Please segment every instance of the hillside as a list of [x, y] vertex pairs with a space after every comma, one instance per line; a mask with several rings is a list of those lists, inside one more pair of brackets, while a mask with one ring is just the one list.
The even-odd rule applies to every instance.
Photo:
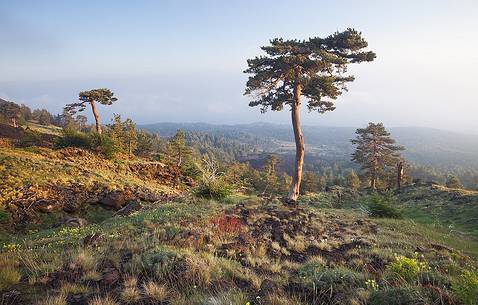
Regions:
[[4, 220], [0, 227], [8, 232], [10, 228], [15, 227], [27, 230], [36, 228], [36, 224], [44, 229], [45, 225], [42, 221], [45, 217], [49, 218], [50, 212], [57, 212], [52, 219], [48, 219], [48, 225], [55, 221], [59, 222], [67, 213], [82, 217], [89, 214], [90, 205], [100, 204], [107, 208], [118, 208], [130, 201], [141, 200], [148, 202], [155, 201], [169, 194], [178, 193], [173, 187], [173, 175], [162, 163], [127, 159], [121, 161], [107, 160], [91, 152], [76, 148], [69, 148], [57, 150], [41, 147], [12, 148], [2, 147], [0, 151], [0, 202], [1, 211], [9, 213], [9, 220]]
[[77, 227], [63, 225], [57, 228], [35, 231], [23, 236], [13, 237], [4, 245], [1, 263], [3, 267], [18, 270], [24, 275], [20, 283], [12, 287], [18, 292], [4, 297], [8, 304], [31, 304], [39, 298], [45, 299], [44, 304], [83, 304], [116, 299], [115, 304], [297, 304], [412, 304], [419, 299], [426, 304], [461, 304], [454, 294], [463, 268], [469, 268], [475, 264], [478, 251], [475, 243], [465, 237], [454, 237], [434, 228], [405, 220], [371, 219], [362, 213], [348, 210], [314, 208], [315, 203], [292, 210], [276, 204], [265, 206], [255, 198], [237, 197], [237, 204], [203, 200], [185, 195], [172, 201], [161, 200], [127, 216], [109, 217], [99, 222]]

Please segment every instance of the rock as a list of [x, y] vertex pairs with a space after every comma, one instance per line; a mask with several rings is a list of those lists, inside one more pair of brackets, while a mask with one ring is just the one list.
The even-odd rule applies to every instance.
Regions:
[[190, 177], [184, 176], [182, 179], [182, 181], [185, 185], [190, 187], [194, 187], [196, 186], [196, 182]]
[[0, 304], [5, 305], [10, 305], [23, 304], [20, 292], [16, 290], [13, 290], [6, 292], [1, 295], [1, 300]]
[[127, 202], [127, 201], [131, 199], [132, 195], [130, 191], [123, 191], [117, 190], [106, 194], [104, 197], [99, 200], [99, 203], [106, 208], [118, 210], [122, 208]]
[[63, 220], [63, 224], [70, 227], [82, 227], [87, 225], [88, 223], [85, 219], [78, 217], [68, 217]]
[[281, 289], [280, 288], [277, 283], [276, 283], [269, 279], [265, 279], [261, 284], [259, 293], [261, 296], [274, 295], [279, 294]]
[[67, 300], [67, 304], [70, 305], [81, 305], [88, 304], [89, 297], [87, 295], [81, 294], [76, 294], [72, 295], [68, 295]]
[[97, 232], [96, 233], [90, 234], [86, 236], [85, 237], [83, 241], [84, 246], [93, 246], [93, 247], [97, 246], [99, 241], [103, 239], [104, 236], [105, 235]]
[[120, 277], [120, 275], [118, 271], [114, 268], [107, 268], [103, 270], [101, 281], [100, 279], [101, 284], [109, 286], [110, 285], [112, 285], [119, 281]]
[[35, 209], [43, 213], [49, 213], [57, 211], [61, 209], [62, 209], [62, 205], [58, 202], [51, 200], [39, 199], [41, 200], [39, 200], [35, 202]]
[[138, 211], [142, 209], [142, 205], [140, 201], [141, 200], [133, 200], [135, 201], [130, 201], [129, 203], [114, 214], [114, 216], [126, 216], [131, 214], [136, 211]]

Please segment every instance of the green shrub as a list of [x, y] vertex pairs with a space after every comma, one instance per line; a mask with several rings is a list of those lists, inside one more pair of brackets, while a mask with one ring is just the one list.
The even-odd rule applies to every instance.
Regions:
[[97, 152], [110, 159], [114, 157], [120, 150], [118, 145], [109, 135], [105, 134], [99, 134], [95, 132], [87, 133], [79, 132], [72, 129], [63, 129], [63, 136], [58, 139], [55, 146], [58, 148], [74, 147], [88, 149]]
[[5, 211], [4, 207], [0, 207], [0, 223], [8, 223], [10, 220], [10, 214], [6, 211]]
[[465, 270], [461, 276], [452, 284], [452, 288], [455, 294], [464, 304], [469, 305], [478, 304], [478, 272], [474, 269], [469, 270]]
[[36, 131], [29, 129], [30, 130], [26, 130], [23, 136], [20, 141], [19, 145], [23, 147], [30, 146], [34, 146], [41, 145], [42, 142], [41, 135], [38, 131]]
[[133, 274], [143, 274], [161, 281], [166, 281], [173, 282], [178, 280], [176, 272], [183, 258], [175, 251], [165, 248], [157, 248], [152, 251], [133, 256], [133, 259], [125, 266], [125, 270]]
[[182, 168], [181, 168], [183, 175], [187, 176], [195, 180], [199, 180], [202, 174], [202, 172], [199, 166], [191, 159], [187, 159], [182, 165]]
[[89, 138], [90, 136], [90, 149], [91, 149], [105, 156], [105, 157], [110, 159], [114, 157], [116, 153], [117, 153], [121, 150], [119, 146], [109, 135], [105, 134], [99, 134], [95, 132], [91, 132]]
[[7, 289], [14, 285], [19, 283], [21, 276], [16, 267], [16, 263], [10, 259], [5, 256], [4, 257], [0, 259], [0, 291]]
[[221, 178], [219, 178], [212, 181], [205, 182], [201, 182], [199, 186], [195, 190], [196, 195], [200, 197], [213, 199], [220, 200], [225, 198], [233, 193], [233, 187]]
[[87, 134], [70, 129], [69, 130], [68, 128], [63, 130], [63, 135], [57, 140], [56, 145], [57, 148], [75, 147], [89, 149], [91, 148], [91, 140], [88, 134]]
[[407, 281], [411, 281], [417, 278], [418, 275], [421, 270], [425, 270], [427, 268], [425, 263], [419, 262], [416, 254], [411, 258], [405, 257], [407, 256], [397, 255], [395, 257], [395, 261], [388, 266], [388, 270], [394, 274]]
[[367, 199], [365, 207], [369, 216], [373, 217], [386, 218], [402, 218], [402, 212], [395, 207], [396, 203], [393, 198], [389, 195], [381, 195], [376, 193], [372, 195]]

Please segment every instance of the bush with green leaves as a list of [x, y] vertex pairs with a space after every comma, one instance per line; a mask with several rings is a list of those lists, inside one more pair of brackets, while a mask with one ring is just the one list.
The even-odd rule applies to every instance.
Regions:
[[182, 174], [195, 180], [199, 180], [201, 177], [202, 173], [201, 169], [198, 165], [192, 158], [189, 158], [185, 160], [186, 161], [181, 165]]
[[424, 271], [428, 269], [428, 265], [424, 262], [419, 262], [417, 253], [414, 253], [413, 257], [410, 258], [402, 255], [396, 255], [395, 260], [389, 265], [387, 269], [394, 275], [399, 277], [399, 278], [409, 282], [416, 279], [420, 271]]
[[5, 208], [0, 206], [0, 224], [3, 223], [7, 223], [9, 222], [11, 218], [9, 213], [5, 210]]
[[[0, 257], [0, 291], [10, 288], [10, 287], [19, 283], [21, 275], [17, 269], [17, 263], [11, 259], [6, 256], [2, 256], [4, 257]], [[0, 304], [4, 304], [1, 301]]]
[[218, 178], [210, 181], [202, 181], [196, 189], [195, 194], [200, 197], [213, 199], [220, 200], [225, 198], [233, 193], [233, 187], [222, 178]]
[[105, 134], [99, 134], [95, 132], [90, 133], [91, 145], [91, 149], [105, 156], [105, 157], [110, 159], [114, 157], [116, 153], [117, 153], [121, 150], [117, 144], [109, 135]]
[[79, 132], [69, 128], [65, 128], [63, 131], [63, 135], [57, 140], [56, 145], [57, 148], [75, 147], [89, 149], [91, 148], [91, 139], [88, 134], [81, 132]]
[[457, 280], [452, 284], [452, 288], [455, 294], [460, 301], [467, 305], [478, 304], [478, 271], [473, 268], [468, 269], [470, 270], [465, 270]]
[[382, 195], [375, 193], [368, 197], [365, 203], [365, 208], [370, 217], [385, 218], [402, 218], [402, 213], [399, 209], [395, 207], [396, 203], [391, 195]]
[[113, 158], [118, 151], [119, 153], [119, 147], [115, 141], [107, 134], [99, 134], [95, 132], [87, 133], [80, 132], [69, 128], [63, 129], [63, 136], [58, 139], [56, 143], [56, 147], [59, 148], [74, 147], [88, 149], [99, 153], [103, 155], [107, 158]]

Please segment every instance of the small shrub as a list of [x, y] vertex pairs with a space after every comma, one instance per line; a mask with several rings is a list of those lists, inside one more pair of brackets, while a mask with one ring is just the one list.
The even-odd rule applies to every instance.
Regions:
[[141, 299], [141, 295], [139, 291], [136, 287], [125, 287], [121, 292], [121, 299], [124, 303], [129, 304], [133, 304], [137, 302]]
[[106, 158], [111, 159], [120, 151], [120, 147], [119, 146], [109, 135], [105, 134], [99, 134], [95, 132], [94, 132], [90, 134], [91, 148], [93, 150], [105, 156]]
[[160, 248], [150, 252], [144, 253], [138, 256], [133, 256], [133, 259], [125, 266], [127, 271], [135, 274], [140, 273], [154, 277], [159, 280], [164, 281], [170, 281], [172, 282], [177, 281], [177, 276], [175, 272], [179, 263], [182, 259], [177, 253], [168, 249]]
[[402, 214], [400, 210], [395, 207], [396, 204], [391, 196], [384, 196], [377, 194], [373, 194], [367, 199], [365, 208], [370, 217], [387, 218], [402, 218]]
[[168, 297], [169, 293], [169, 292], [168, 288], [164, 285], [158, 284], [152, 281], [148, 282], [143, 285], [143, 289], [145, 296], [149, 298], [151, 301], [160, 303], [166, 301]]
[[70, 129], [69, 130], [68, 128], [63, 130], [63, 135], [57, 140], [56, 145], [57, 148], [75, 147], [89, 149], [91, 148], [91, 140], [89, 136], [87, 134]]
[[465, 270], [461, 276], [452, 284], [452, 288], [455, 294], [464, 304], [469, 305], [478, 304], [478, 272], [474, 269], [469, 270]]
[[395, 257], [395, 261], [388, 266], [388, 270], [394, 274], [407, 281], [411, 281], [417, 278], [419, 272], [427, 267], [425, 264], [418, 261], [416, 252], [412, 258], [405, 257], [407, 256], [397, 255]]
[[97, 259], [90, 250], [84, 249], [80, 249], [77, 253], [77, 254], [73, 256], [72, 261], [72, 262], [80, 267], [85, 271], [90, 271], [95, 270], [97, 263]]
[[232, 186], [222, 179], [220, 178], [211, 181], [204, 181], [200, 183], [196, 190], [196, 195], [204, 198], [208, 198], [213, 199], [220, 200], [225, 198], [233, 193], [233, 189]]
[[7, 267], [2, 267], [0, 273], [0, 291], [6, 289], [7, 289], [14, 285], [19, 283], [21, 276], [17, 269], [13, 266], [5, 266]]
[[88, 293], [89, 290], [88, 287], [80, 284], [72, 283], [66, 283], [62, 285], [60, 289], [60, 295], [62, 295], [66, 296], [70, 294], [74, 295], [77, 294], [84, 294]]
[[241, 232], [243, 230], [244, 226], [244, 225], [243, 221], [239, 218], [235, 216], [224, 214], [226, 215], [219, 215], [210, 220], [212, 224], [212, 226], [220, 232], [218, 233], [236, 234]]
[[11, 218], [9, 213], [2, 207], [0, 207], [0, 223], [7, 223], [9, 222]]
[[32, 146], [37, 146], [42, 144], [41, 134], [37, 131], [31, 130], [26, 130], [23, 136], [20, 141], [19, 146], [23, 147]]

